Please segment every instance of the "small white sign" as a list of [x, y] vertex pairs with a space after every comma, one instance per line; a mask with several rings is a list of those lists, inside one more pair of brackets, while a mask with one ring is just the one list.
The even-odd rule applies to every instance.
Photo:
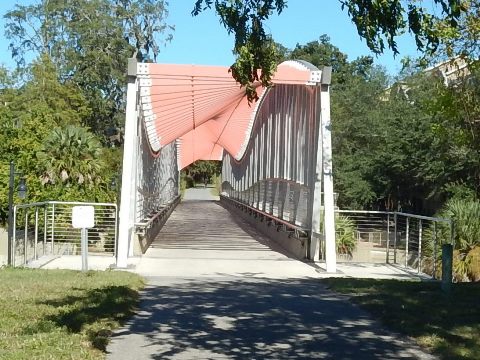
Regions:
[[75, 228], [85, 228], [85, 229], [94, 227], [94, 206], [74, 206], [72, 209], [72, 226]]

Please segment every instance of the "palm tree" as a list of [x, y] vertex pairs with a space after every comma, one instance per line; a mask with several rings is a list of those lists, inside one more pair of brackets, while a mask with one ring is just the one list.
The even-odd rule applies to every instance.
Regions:
[[102, 146], [96, 137], [85, 128], [71, 125], [62, 128], [58, 127], [53, 130], [37, 153], [37, 158], [41, 179], [43, 184], [48, 184], [63, 183], [67, 185], [77, 184], [90, 186], [98, 182], [105, 166], [102, 156]]

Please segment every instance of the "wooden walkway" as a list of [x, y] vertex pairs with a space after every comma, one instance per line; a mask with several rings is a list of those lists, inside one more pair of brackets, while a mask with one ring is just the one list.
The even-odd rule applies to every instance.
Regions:
[[273, 278], [308, 277], [317, 275], [317, 268], [290, 257], [271, 240], [258, 232], [241, 219], [234, 216], [217, 202], [213, 201], [199, 201], [191, 200], [180, 203], [146, 253], [137, 267], [137, 272], [147, 276], [178, 276], [176, 275], [209, 277], [228, 276], [266, 277]]

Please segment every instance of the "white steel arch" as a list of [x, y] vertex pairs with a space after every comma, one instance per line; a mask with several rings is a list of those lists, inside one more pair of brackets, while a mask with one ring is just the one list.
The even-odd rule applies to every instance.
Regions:
[[[176, 201], [178, 194], [179, 170], [197, 159], [223, 159], [224, 193], [229, 198], [248, 205], [288, 225], [305, 229], [309, 235], [308, 257], [313, 260], [318, 258], [319, 239], [325, 239], [326, 271], [335, 272], [336, 266], [330, 126], [330, 68], [319, 69], [304, 61], [289, 61], [280, 65], [273, 81], [275, 85], [268, 89], [258, 87], [257, 92], [262, 100], [251, 107], [246, 100], [243, 91], [231, 78], [227, 68], [213, 67], [195, 67], [182, 65], [139, 64], [130, 59], [126, 116], [117, 267], [126, 267], [128, 257], [134, 254], [138, 227], [144, 226], [148, 229], [162, 211]], [[321, 227], [321, 213], [326, 214]], [[193, 153], [192, 148], [202, 150]]]

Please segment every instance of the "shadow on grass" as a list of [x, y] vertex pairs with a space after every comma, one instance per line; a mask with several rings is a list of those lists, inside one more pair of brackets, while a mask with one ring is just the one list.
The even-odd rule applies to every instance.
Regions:
[[138, 303], [139, 293], [126, 286], [108, 286], [85, 291], [82, 289], [73, 289], [73, 292], [81, 292], [85, 295], [70, 295], [60, 299], [42, 302], [40, 303], [57, 309], [56, 313], [48, 316], [43, 320], [26, 329], [26, 332], [42, 332], [53, 327], [65, 327], [69, 332], [76, 333], [85, 333], [92, 346], [100, 350], [105, 351], [113, 328], [117, 326], [133, 315], [135, 307]]
[[390, 280], [353, 279], [327, 279], [323, 281], [333, 290], [346, 294], [351, 295], [353, 300], [394, 330], [415, 338], [434, 352], [444, 359], [480, 359], [480, 283], [468, 283], [454, 284], [452, 293], [448, 295], [443, 293], [438, 282], [405, 282]]
[[373, 321], [370, 316], [351, 304], [343, 297], [328, 291], [317, 279], [279, 280], [240, 277], [236, 279], [197, 279], [182, 281], [151, 278], [151, 283], [142, 293], [141, 311], [121, 330], [115, 333], [108, 349], [110, 359], [130, 359], [134, 357], [145, 359], [195, 358], [264, 359], [381, 359], [416, 358], [413, 344], [386, 331]]

